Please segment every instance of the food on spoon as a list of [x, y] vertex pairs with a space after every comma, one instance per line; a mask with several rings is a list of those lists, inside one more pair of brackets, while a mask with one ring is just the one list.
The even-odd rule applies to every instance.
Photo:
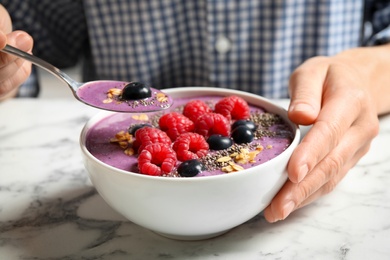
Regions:
[[134, 113], [156, 111], [167, 109], [172, 105], [172, 98], [159, 90], [150, 87], [140, 82], [135, 82], [105, 81], [93, 81], [85, 84], [77, 90], [77, 96], [85, 103], [98, 108], [120, 112], [130, 112]]
[[[275, 157], [284, 151], [291, 143], [293, 136], [290, 126], [278, 115], [267, 112], [264, 108], [248, 104], [244, 105], [239, 101], [240, 107], [248, 107], [248, 117], [246, 108], [239, 113], [249, 118], [241, 119], [232, 119], [238, 116], [231, 111], [229, 115], [224, 116], [216, 112], [215, 107], [227, 100], [240, 100], [233, 96], [226, 98], [215, 96], [201, 96], [189, 98], [176, 98], [174, 104], [168, 111], [131, 115], [119, 113], [108, 116], [93, 126], [87, 134], [87, 149], [98, 159], [114, 167], [124, 170], [148, 175], [169, 177], [210, 176], [235, 172], [261, 164]], [[183, 115], [185, 110], [192, 111], [193, 115]], [[193, 127], [188, 127], [188, 120], [193, 122]], [[203, 108], [188, 109], [192, 106]], [[209, 109], [205, 108], [205, 104]], [[213, 144], [221, 142], [217, 145]]]
[[140, 82], [129, 82], [123, 89], [119, 97], [123, 100], [138, 100], [148, 98], [152, 96], [151, 88], [144, 83]]

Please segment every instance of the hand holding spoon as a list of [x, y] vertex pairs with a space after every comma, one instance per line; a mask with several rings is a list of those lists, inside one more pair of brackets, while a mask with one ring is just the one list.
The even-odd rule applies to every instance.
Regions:
[[44, 69], [58, 78], [68, 85], [76, 99], [88, 105], [101, 109], [112, 111], [133, 113], [158, 111], [169, 108], [173, 102], [172, 98], [168, 96], [164, 93], [156, 89], [147, 87], [143, 83], [135, 82], [127, 82], [104, 80], [93, 81], [84, 83], [77, 82], [62, 71], [49, 63], [35, 56], [9, 45], [7, 45], [0, 51], [14, 55], [27, 60]]

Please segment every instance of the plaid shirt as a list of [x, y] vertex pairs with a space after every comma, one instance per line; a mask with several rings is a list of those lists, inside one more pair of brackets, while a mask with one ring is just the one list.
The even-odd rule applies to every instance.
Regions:
[[162, 1], [158, 0], [135, 0], [131, 1], [115, 0], [63, 0], [59, 1], [45, 0], [1, 0], [13, 18], [15, 29], [27, 30], [35, 39], [34, 53], [59, 67], [73, 66], [83, 56], [84, 80], [101, 79], [112, 79], [128, 81], [145, 81], [157, 88], [163, 88], [183, 86], [212, 86], [243, 90], [272, 98], [284, 98], [288, 96], [287, 88], [289, 76], [293, 70], [308, 58], [319, 55], [329, 56], [352, 47], [385, 43], [390, 40], [390, 1], [336, 0], [321, 1], [309, 0], [284, 1], [280, 0], [199, 0], [195, 1], [179, 0]]

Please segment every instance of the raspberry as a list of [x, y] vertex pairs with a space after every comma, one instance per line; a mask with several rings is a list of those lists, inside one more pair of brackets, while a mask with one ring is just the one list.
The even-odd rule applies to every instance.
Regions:
[[179, 113], [175, 112], [171, 112], [162, 116], [159, 120], [159, 125], [161, 130], [165, 131], [172, 141], [176, 140], [177, 137], [181, 134], [186, 132], [190, 132], [194, 131], [194, 123], [189, 119], [183, 115]]
[[154, 143], [163, 143], [169, 145], [171, 145], [171, 140], [167, 135], [166, 133], [161, 130], [157, 128], [147, 127], [148, 126], [138, 129], [135, 133], [135, 140], [133, 143], [133, 149], [139, 153], [148, 145]]
[[244, 119], [248, 119], [250, 116], [249, 106], [245, 100], [237, 96], [230, 96], [224, 98], [216, 103], [214, 113], [218, 113], [223, 115], [230, 120], [233, 119], [238, 119], [236, 120]]
[[212, 111], [209, 106], [204, 103], [203, 101], [199, 100], [193, 100], [191, 101], [190, 101], [184, 106], [183, 111], [183, 115], [189, 118], [191, 121], [196, 122], [198, 118], [202, 115], [206, 113], [212, 112]]
[[202, 115], [196, 122], [195, 127], [195, 131], [203, 136], [207, 138], [208, 137], [214, 134], [218, 134], [224, 136], [229, 136], [230, 134], [230, 123], [228, 119], [222, 115], [221, 114], [213, 113], [209, 113]]
[[176, 152], [178, 160], [183, 161], [200, 158], [206, 155], [208, 151], [209, 147], [209, 146], [205, 139], [202, 135], [195, 133], [182, 133], [176, 140], [173, 144], [173, 150]]
[[138, 165], [140, 173], [148, 175], [159, 176], [170, 173], [176, 165], [177, 160], [175, 152], [171, 149], [169, 145], [160, 143], [154, 143], [146, 146], [138, 156]]

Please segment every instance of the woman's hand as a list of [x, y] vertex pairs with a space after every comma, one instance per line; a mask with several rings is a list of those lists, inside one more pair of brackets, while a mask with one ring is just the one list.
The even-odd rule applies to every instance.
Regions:
[[289, 112], [289, 117], [293, 122], [303, 125], [312, 125], [312, 127], [293, 153], [288, 165], [288, 180], [263, 213], [269, 222], [273, 222], [284, 219], [293, 211], [308, 204], [333, 190], [346, 174], [369, 149], [371, 141], [377, 134], [379, 129], [378, 114], [390, 112], [390, 45], [377, 47], [371, 47], [351, 49], [333, 57], [317, 57], [310, 59], [304, 63], [291, 75], [289, 88], [291, 97]]
[[[17, 57], [0, 52], [0, 100], [2, 100], [15, 96], [17, 92], [18, 87], [27, 79], [31, 72], [31, 63]], [[25, 32], [21, 31], [16, 31], [12, 32], [12, 24], [8, 13], [4, 7], [0, 4], [0, 49], [4, 48], [7, 43], [24, 51], [31, 52], [33, 45], [32, 37]]]

